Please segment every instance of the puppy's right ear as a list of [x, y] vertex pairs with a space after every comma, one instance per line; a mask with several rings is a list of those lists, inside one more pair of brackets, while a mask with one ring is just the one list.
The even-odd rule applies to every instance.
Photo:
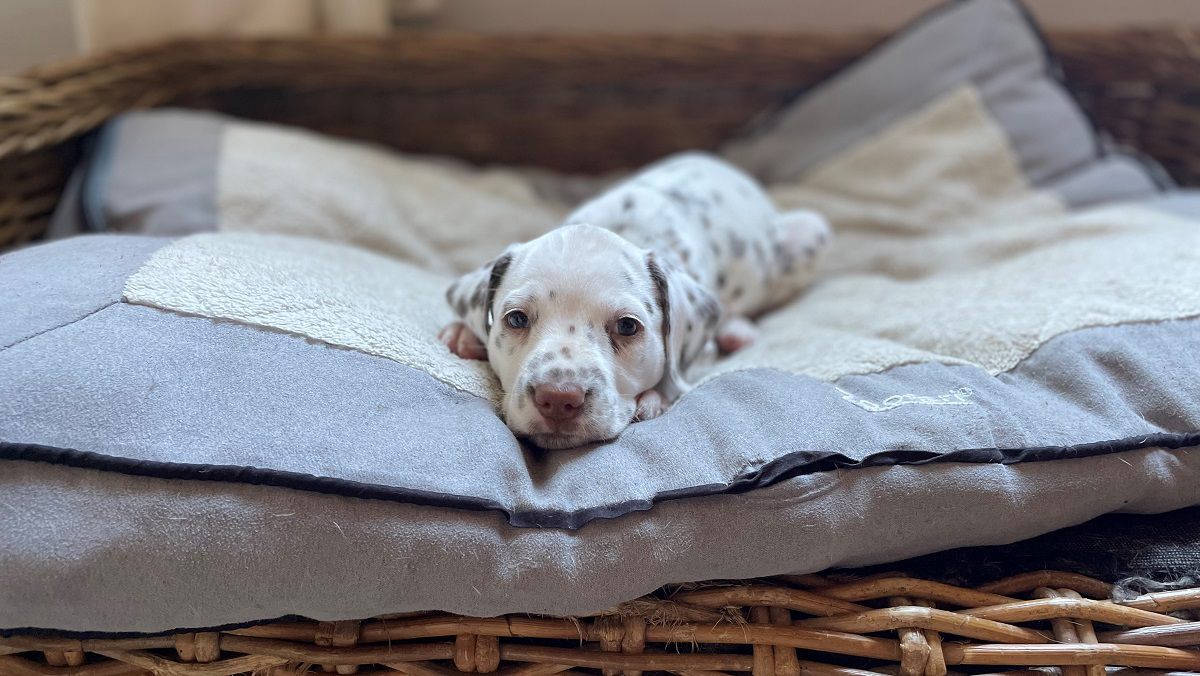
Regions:
[[462, 276], [447, 289], [446, 296], [447, 301], [459, 318], [485, 346], [494, 318], [492, 313], [496, 293], [512, 260], [515, 246], [511, 246], [497, 258]]

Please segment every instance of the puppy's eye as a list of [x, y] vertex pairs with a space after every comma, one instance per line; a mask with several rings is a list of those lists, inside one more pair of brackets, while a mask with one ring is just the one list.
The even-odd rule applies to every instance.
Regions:
[[640, 321], [632, 317], [626, 316], [617, 320], [614, 327], [617, 334], [623, 336], [633, 336], [637, 334], [641, 327]]
[[518, 330], [528, 328], [529, 324], [529, 318], [527, 314], [520, 310], [512, 310], [504, 315], [505, 324], [511, 329]]

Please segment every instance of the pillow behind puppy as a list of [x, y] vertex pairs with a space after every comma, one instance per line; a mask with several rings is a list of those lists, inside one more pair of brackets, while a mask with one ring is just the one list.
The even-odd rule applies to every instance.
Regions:
[[706, 154], [688, 153], [667, 158], [581, 206], [566, 219], [565, 225], [529, 242], [509, 247], [501, 256], [457, 280], [446, 296], [461, 320], [444, 328], [439, 337], [456, 355], [489, 361], [503, 386], [502, 413], [512, 431], [544, 448], [565, 448], [616, 437], [631, 421], [655, 417], [688, 388], [684, 375], [692, 363], [713, 357], [718, 349], [734, 351], [754, 340], [756, 331], [749, 319], [795, 296], [812, 278], [818, 257], [831, 240], [826, 220], [812, 212], [779, 213], [759, 185], [739, 169]]

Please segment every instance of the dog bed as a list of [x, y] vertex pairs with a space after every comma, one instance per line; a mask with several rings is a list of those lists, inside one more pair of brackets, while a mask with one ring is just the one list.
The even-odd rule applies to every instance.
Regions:
[[1109, 147], [1053, 76], [1053, 65], [1019, 7], [1003, 0], [972, 0], [942, 9], [718, 150], [762, 178], [781, 207], [818, 208], [833, 221], [839, 237], [821, 281], [795, 303], [763, 319], [763, 341], [697, 375], [702, 384], [665, 415], [593, 448], [542, 454], [520, 446], [493, 412], [494, 383], [485, 366], [452, 358], [434, 340], [450, 313], [440, 294], [453, 275], [510, 242], [548, 229], [571, 201], [606, 183], [528, 170], [482, 170], [184, 110], [130, 114], [105, 131], [60, 209], [54, 232], [108, 231], [32, 247], [0, 258], [0, 458], [0, 495], [16, 517], [0, 535], [0, 628], [92, 632], [156, 632], [247, 623], [294, 614], [324, 620], [436, 609], [481, 616], [509, 613], [590, 614], [672, 582], [794, 573], [886, 562], [954, 547], [1012, 542], [1114, 511], [1159, 512], [1200, 503], [1199, 292], [1200, 197], [1170, 185], [1145, 159]]

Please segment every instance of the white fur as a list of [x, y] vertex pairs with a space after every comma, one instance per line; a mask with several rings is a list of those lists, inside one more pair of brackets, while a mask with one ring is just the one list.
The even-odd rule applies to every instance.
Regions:
[[[614, 437], [632, 421], [656, 417], [689, 387], [684, 374], [693, 363], [714, 357], [718, 348], [732, 352], [752, 342], [756, 332], [749, 319], [794, 297], [812, 278], [817, 259], [831, 239], [825, 219], [812, 212], [779, 213], [756, 181], [730, 165], [705, 154], [689, 153], [665, 159], [579, 207], [560, 228], [530, 242], [510, 247], [501, 257], [462, 277], [446, 294], [462, 321], [444, 328], [440, 338], [459, 356], [488, 359], [504, 387], [503, 413], [511, 429], [544, 447], [567, 447]], [[587, 391], [586, 403], [578, 419], [562, 424], [543, 419], [531, 399], [533, 386], [552, 383], [578, 385]], [[642, 327], [635, 337], [618, 336], [614, 327], [621, 316], [634, 318]], [[516, 310], [531, 318], [527, 328], [514, 329], [505, 322], [505, 313]]]

